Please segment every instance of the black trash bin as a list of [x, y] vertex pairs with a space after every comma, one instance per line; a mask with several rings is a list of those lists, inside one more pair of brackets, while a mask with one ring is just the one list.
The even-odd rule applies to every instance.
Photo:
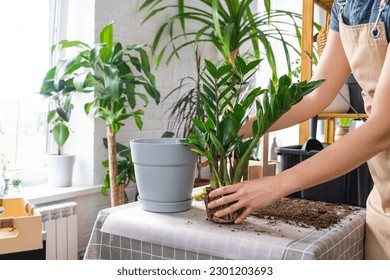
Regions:
[[[344, 175], [324, 183], [320, 184], [308, 189], [292, 194], [291, 197], [334, 203], [342, 203], [356, 206], [365, 207], [367, 197], [373, 186], [373, 182], [366, 163]], [[293, 145], [291, 146], [281, 147], [275, 148], [276, 152], [280, 157], [280, 163], [282, 171], [290, 168], [319, 152], [317, 151], [312, 151], [308, 152], [301, 149], [302, 145]]]
[[362, 89], [358, 83], [353, 75], [352, 73], [347, 80], [345, 84], [348, 84], [350, 100], [350, 104], [352, 107], [351, 109], [350, 107], [347, 113], [355, 113], [353, 109], [352, 108], [354, 108], [357, 112], [361, 114], [365, 114], [364, 102], [361, 94], [362, 90]]

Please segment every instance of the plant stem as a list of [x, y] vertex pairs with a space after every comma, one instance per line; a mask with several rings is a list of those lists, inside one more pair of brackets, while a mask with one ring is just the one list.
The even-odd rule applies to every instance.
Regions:
[[117, 167], [116, 148], [116, 140], [115, 135], [112, 128], [108, 123], [107, 126], [107, 139], [108, 153], [109, 169], [110, 189], [111, 205], [112, 207], [123, 204], [125, 202], [120, 200], [123, 198], [123, 194], [120, 194], [121, 190], [117, 184], [116, 183], [116, 178], [118, 171]]
[[253, 149], [257, 144], [259, 140], [260, 140], [262, 135], [257, 135], [252, 141], [252, 142], [249, 146], [249, 147], [245, 153], [241, 158], [238, 163], [234, 174], [233, 180], [233, 184], [240, 182], [244, 174], [245, 170], [246, 168], [247, 170], [249, 160]]
[[236, 69], [236, 66], [234, 61], [235, 55], [236, 57], [239, 53], [239, 49], [236, 49], [230, 52], [230, 62], [232, 65], [233, 69]]

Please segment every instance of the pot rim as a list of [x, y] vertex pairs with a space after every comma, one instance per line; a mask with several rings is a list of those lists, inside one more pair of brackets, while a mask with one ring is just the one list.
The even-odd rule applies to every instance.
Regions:
[[183, 138], [139, 138], [137, 139], [132, 139], [131, 138], [130, 143], [138, 144], [156, 146], [154, 145], [159, 145], [170, 146], [170, 145], [174, 146], [179, 144], [180, 145], [185, 145], [180, 141], [185, 139]]

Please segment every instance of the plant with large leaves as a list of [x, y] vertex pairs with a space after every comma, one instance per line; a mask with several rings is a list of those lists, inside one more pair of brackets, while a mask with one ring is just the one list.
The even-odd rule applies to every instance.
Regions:
[[[303, 98], [303, 96], [318, 87], [323, 81], [292, 83], [291, 79], [285, 75], [279, 78], [277, 82], [270, 81], [268, 88], [263, 89], [259, 87], [246, 91], [245, 86], [249, 85], [254, 72], [261, 61], [257, 60], [247, 63], [240, 57], [235, 56], [235, 68], [230, 63], [219, 67], [209, 61], [205, 60], [205, 72], [201, 77], [203, 84], [202, 91], [198, 94], [204, 104], [206, 115], [205, 121], [194, 118], [195, 132], [187, 137], [183, 143], [194, 146], [193, 150], [207, 158], [212, 170], [212, 175], [210, 186], [213, 189], [237, 183], [246, 178], [248, 169], [248, 163], [254, 148], [273, 123]], [[256, 118], [252, 126], [252, 137], [245, 140], [239, 131], [247, 121], [249, 112], [254, 105], [256, 109]], [[219, 222], [234, 222], [234, 216], [217, 218], [208, 210], [209, 219]]]
[[[155, 85], [155, 78], [152, 74], [148, 56], [144, 46], [136, 45], [130, 45], [123, 47], [121, 43], [113, 41], [113, 23], [104, 27], [100, 33], [100, 43], [91, 46], [79, 41], [62, 41], [56, 45], [63, 51], [70, 48], [76, 51], [74, 56], [65, 60], [63, 75], [54, 77], [54, 81], [62, 81], [69, 75], [74, 74], [72, 82], [77, 91], [89, 90], [92, 85], [95, 91], [95, 98], [84, 106], [87, 114], [91, 114], [106, 121], [107, 131], [108, 161], [110, 177], [111, 205], [116, 206], [124, 203], [124, 189], [118, 185], [116, 180], [118, 173], [117, 167], [116, 136], [126, 119], [133, 117], [138, 128], [141, 129], [143, 124], [141, 117], [145, 111], [136, 108], [139, 98], [143, 103], [144, 107], [148, 105], [148, 96], [159, 103], [160, 94]], [[140, 87], [144, 89], [145, 94], [140, 91]]]
[[[88, 114], [93, 109], [94, 115], [105, 120], [107, 127], [107, 134], [108, 156], [110, 178], [111, 204], [114, 206], [124, 203], [124, 192], [122, 184], [118, 185], [117, 181], [118, 169], [117, 171], [116, 144], [116, 135], [124, 124], [124, 120], [130, 117], [133, 117], [138, 128], [141, 129], [143, 124], [141, 117], [144, 113], [141, 109], [136, 110], [137, 98], [144, 102], [144, 106], [148, 106], [148, 97], [145, 93], [141, 93], [138, 86], [142, 86], [146, 93], [158, 104], [160, 100], [160, 94], [155, 85], [155, 78], [152, 74], [148, 56], [144, 46], [132, 45], [125, 48], [118, 42], [113, 42], [113, 28], [111, 24], [102, 29], [100, 36], [100, 42], [101, 44], [95, 52], [97, 55], [92, 59], [95, 71], [94, 77], [97, 82], [96, 98], [90, 103], [86, 104], [85, 109]], [[127, 111], [130, 107], [131, 111]]]
[[[40, 93], [50, 99], [50, 106], [51, 108], [47, 116], [47, 122], [49, 125], [49, 131], [52, 135], [57, 145], [57, 154], [61, 156], [61, 150], [68, 139], [70, 134], [69, 123], [73, 107], [72, 100], [73, 94], [78, 93], [76, 92], [87, 93], [93, 91], [94, 87], [94, 81], [90, 77], [86, 78], [82, 68], [86, 65], [81, 56], [76, 56], [69, 59], [62, 58], [60, 57], [53, 67], [48, 71], [44, 78], [40, 91]], [[52, 47], [51, 52], [53, 59], [55, 54], [63, 48], [67, 48], [68, 41], [62, 41]], [[83, 46], [83, 43], [79, 42], [80, 46]]]
[[[210, 0], [190, 1], [178, 0], [176, 4], [172, 5], [161, 0], [144, 0], [139, 10], [148, 9], [144, 22], [164, 11], [173, 10], [173, 15], [163, 22], [156, 33], [153, 44], [156, 62], [158, 66], [169, 48], [167, 63], [175, 56], [179, 57], [179, 51], [186, 46], [195, 45], [201, 42], [208, 42], [215, 46], [226, 61], [234, 65], [234, 57], [240, 52], [240, 48], [247, 42], [251, 42], [256, 59], [260, 59], [261, 52], [265, 53], [268, 62], [272, 71], [274, 82], [277, 77], [276, 61], [270, 40], [275, 39], [280, 42], [285, 52], [286, 64], [290, 72], [290, 58], [289, 49], [300, 52], [285, 38], [291, 36], [300, 39], [300, 31], [297, 22], [302, 16], [286, 11], [271, 10], [270, 0], [264, 0], [265, 12], [252, 12], [251, 6], [255, 0]], [[187, 22], [191, 22], [200, 27], [197, 31], [187, 30]], [[171, 39], [164, 43], [161, 39], [165, 31]], [[292, 25], [294, 32], [288, 31]]]

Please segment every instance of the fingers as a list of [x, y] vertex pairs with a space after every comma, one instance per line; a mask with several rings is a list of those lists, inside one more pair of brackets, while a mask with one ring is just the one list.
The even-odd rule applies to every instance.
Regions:
[[237, 202], [223, 209], [217, 211], [214, 215], [218, 217], [223, 217], [221, 216], [227, 215], [236, 211], [244, 207], [239, 203]]
[[248, 206], [245, 201], [249, 202], [243, 196], [243, 192], [239, 192], [240, 188], [239, 184], [222, 187], [214, 190], [209, 194], [210, 198], [221, 197], [209, 203], [208, 206], [210, 208], [214, 208], [220, 206], [231, 204], [227, 207], [223, 209], [218, 210], [214, 215], [220, 217], [227, 215], [236, 211], [243, 208], [245, 209], [243, 213], [235, 220], [235, 223], [241, 223], [245, 218], [251, 214], [253, 208]]
[[[221, 196], [221, 197], [211, 202], [207, 205], [209, 208], [213, 208], [226, 204], [237, 201], [238, 196], [235, 191], [235, 188], [231, 187], [225, 187], [212, 191], [210, 194], [210, 198], [213, 198]], [[222, 190], [224, 189], [229, 189], [227, 190]]]
[[212, 191], [209, 195], [211, 198], [215, 197], [232, 193], [237, 191], [238, 184], [233, 185], [227, 186], [226, 186], [218, 188]]
[[244, 221], [244, 219], [252, 213], [252, 210], [250, 208], [246, 208], [244, 212], [234, 221], [235, 224], [239, 224]]

